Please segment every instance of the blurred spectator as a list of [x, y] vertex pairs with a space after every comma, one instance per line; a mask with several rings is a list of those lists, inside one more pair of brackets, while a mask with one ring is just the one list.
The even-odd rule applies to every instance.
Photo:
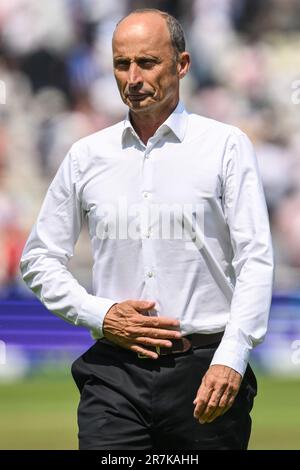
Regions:
[[[182, 95], [189, 110], [236, 125], [246, 131], [254, 142], [263, 179], [272, 227], [277, 264], [276, 289], [299, 289], [300, 254], [300, 142], [299, 119], [300, 106], [292, 102], [292, 83], [300, 78], [300, 4], [298, 0], [125, 0], [121, 2], [117, 0], [53, 0], [46, 2], [35, 0], [0, 0], [0, 80], [5, 84], [7, 104], [0, 104], [0, 288], [18, 282], [17, 265], [24, 240], [35, 218], [45, 191], [63, 158], [74, 141], [122, 119], [127, 108], [120, 103], [117, 89], [111, 73], [111, 38], [116, 22], [133, 8], [155, 7], [166, 10], [180, 19], [185, 28], [189, 49], [192, 53], [192, 71], [182, 83]], [[78, 243], [76, 259], [70, 264], [82, 284], [88, 287], [90, 280], [90, 254], [85, 231]]]
[[24, 244], [26, 236], [21, 227], [19, 218], [17, 205], [10, 196], [7, 190], [5, 182], [7, 167], [7, 163], [3, 154], [1, 154], [0, 161], [0, 287], [5, 288], [14, 282], [18, 274], [19, 266], [19, 261]]

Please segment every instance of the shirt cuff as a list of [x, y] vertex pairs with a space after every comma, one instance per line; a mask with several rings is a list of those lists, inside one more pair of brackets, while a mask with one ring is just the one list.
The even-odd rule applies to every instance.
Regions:
[[218, 364], [223, 365], [230, 367], [235, 370], [243, 376], [247, 367], [248, 361], [249, 361], [250, 351], [249, 349], [242, 345], [231, 341], [222, 340], [214, 355], [210, 365]]
[[96, 339], [102, 338], [104, 336], [103, 331], [103, 326], [104, 318], [106, 314], [112, 305], [116, 304], [116, 301], [107, 298], [99, 297], [88, 294], [87, 299], [83, 303], [80, 310], [76, 323], [77, 326], [82, 326], [87, 328], [91, 330], [93, 338]]

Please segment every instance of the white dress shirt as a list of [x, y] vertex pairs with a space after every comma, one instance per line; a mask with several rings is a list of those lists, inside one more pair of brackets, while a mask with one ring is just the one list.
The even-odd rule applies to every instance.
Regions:
[[[144, 146], [135, 132], [128, 117], [123, 121], [80, 140], [71, 147], [49, 188], [36, 223], [25, 246], [21, 261], [23, 279], [49, 310], [73, 324], [88, 327], [95, 339], [103, 337], [102, 327], [105, 314], [114, 303], [129, 299], [152, 300], [156, 302], [155, 307], [149, 314], [179, 319], [181, 333], [214, 333], [226, 330], [223, 338], [213, 357], [212, 364], [222, 364], [232, 367], [243, 375], [247, 365], [250, 350], [263, 340], [267, 327], [273, 280], [273, 255], [267, 211], [256, 159], [251, 142], [238, 128], [186, 112], [181, 102]], [[93, 291], [90, 295], [76, 280], [69, 271], [67, 265], [79, 235], [84, 217], [86, 217], [93, 251]], [[195, 224], [195, 230], [200, 230], [203, 243], [197, 243], [197, 237], [184, 230], [184, 236], [179, 236], [168, 230], [168, 216], [171, 229], [183, 227], [176, 211], [181, 207], [190, 212], [188, 220]]]

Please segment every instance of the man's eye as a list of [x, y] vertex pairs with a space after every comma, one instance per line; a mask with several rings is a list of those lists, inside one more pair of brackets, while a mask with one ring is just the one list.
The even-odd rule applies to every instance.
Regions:
[[115, 68], [122, 70], [128, 69], [129, 67], [129, 63], [125, 61], [123, 62], [117, 62], [114, 64]]
[[151, 60], [141, 60], [143, 61], [139, 61], [139, 66], [143, 68], [151, 68], [155, 65], [155, 61]]

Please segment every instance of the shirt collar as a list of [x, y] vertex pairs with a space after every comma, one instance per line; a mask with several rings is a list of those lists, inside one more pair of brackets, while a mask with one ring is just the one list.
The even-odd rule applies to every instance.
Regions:
[[[182, 102], [180, 100], [175, 109], [161, 126], [157, 130], [155, 134], [162, 133], [166, 128], [172, 132], [178, 139], [181, 143], [183, 141], [186, 131], [187, 124], [188, 114]], [[123, 143], [126, 136], [129, 132], [134, 136], [139, 139], [130, 121], [129, 110], [124, 121], [124, 126], [122, 134], [122, 141]]]

